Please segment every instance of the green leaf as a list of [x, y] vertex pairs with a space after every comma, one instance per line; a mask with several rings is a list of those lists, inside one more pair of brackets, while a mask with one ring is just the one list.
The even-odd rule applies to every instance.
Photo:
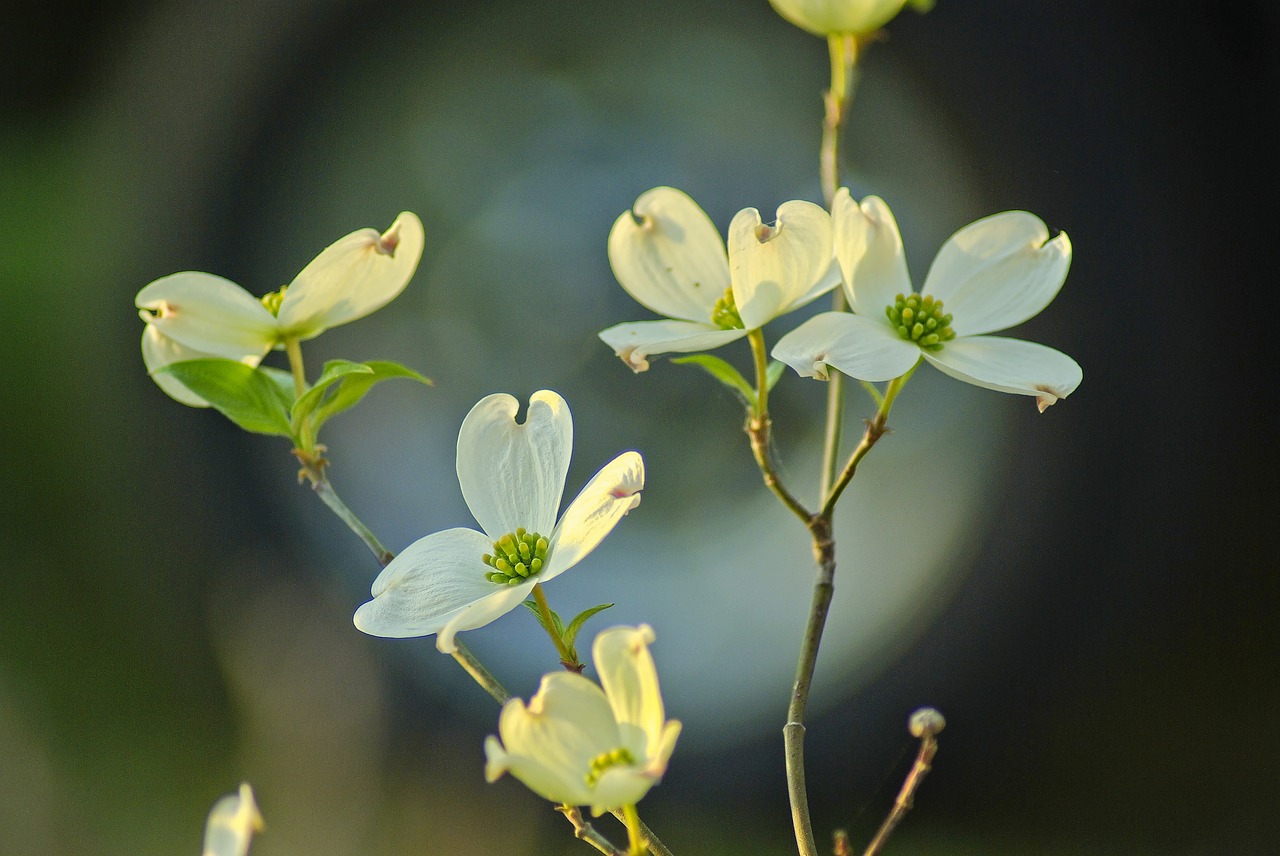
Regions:
[[333, 384], [352, 374], [372, 374], [373, 370], [364, 364], [343, 360], [334, 360], [326, 363], [321, 375], [313, 386], [294, 403], [291, 414], [291, 419], [295, 430], [299, 430], [303, 420], [315, 410], [324, 400], [327, 392]]
[[744, 405], [749, 405], [755, 401], [756, 391], [737, 369], [723, 359], [707, 354], [696, 354], [684, 357], [673, 358], [671, 362], [679, 364], [689, 364], [699, 366], [721, 383], [738, 397]]
[[369, 372], [345, 372], [338, 378], [331, 394], [314, 410], [313, 429], [317, 431], [329, 418], [348, 409], [358, 403], [369, 391], [375, 385], [383, 381], [398, 378], [406, 378], [429, 386], [433, 383], [428, 378], [413, 370], [391, 361], [370, 361], [365, 363], [352, 365], [363, 365]]
[[766, 381], [767, 389], [771, 391], [782, 377], [786, 368], [786, 364], [776, 360], [771, 360], [766, 371]]
[[568, 647], [573, 649], [576, 637], [583, 624], [590, 618], [600, 612], [612, 607], [614, 603], [607, 603], [590, 608], [581, 613], [571, 621], [563, 637]]
[[249, 366], [234, 360], [215, 358], [206, 358], [168, 364], [155, 372], [169, 374], [242, 428], [250, 432], [290, 437], [294, 436], [288, 415], [292, 402], [291, 387], [282, 387], [278, 372]]

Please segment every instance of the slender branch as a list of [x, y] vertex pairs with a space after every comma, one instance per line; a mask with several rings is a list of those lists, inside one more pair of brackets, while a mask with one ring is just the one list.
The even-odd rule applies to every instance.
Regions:
[[931, 708], [923, 708], [913, 713], [909, 721], [910, 732], [921, 740], [920, 748], [916, 759], [904, 782], [893, 807], [870, 844], [864, 852], [864, 856], [877, 856], [897, 826], [914, 805], [915, 793], [929, 771], [938, 747], [936, 736], [945, 726], [945, 720], [939, 712]]
[[793, 690], [783, 731], [788, 793], [799, 856], [818, 856], [808, 807], [804, 751], [805, 726], [804, 720], [820, 644], [832, 598], [835, 567], [835, 545], [832, 535], [830, 514], [814, 516], [809, 524], [818, 568], [807, 622], [802, 640]]
[[808, 525], [812, 514], [782, 483], [776, 472], [769, 447], [771, 426], [768, 410], [767, 352], [762, 332], [758, 329], [751, 332], [748, 336], [754, 359], [756, 375], [757, 402], [750, 410], [745, 428], [753, 455], [761, 472], [765, 486], [773, 492], [784, 505]]
[[[638, 820], [639, 829], [652, 856], [673, 856], [672, 852], [652, 831], [642, 820]], [[627, 821], [624, 811], [619, 809], [609, 811], [614, 817], [626, 825]]]
[[915, 370], [915, 366], [900, 377], [889, 382], [876, 413], [868, 422], [862, 440], [851, 454], [840, 475], [826, 495], [820, 515], [831, 517], [837, 501], [856, 473], [857, 467], [861, 461], [887, 431], [887, 420], [898, 395]]
[[313, 492], [357, 535], [373, 554], [380, 566], [386, 567], [394, 557], [393, 553], [385, 548], [373, 533], [351, 510], [340, 498], [328, 480], [325, 471], [326, 462], [323, 456], [324, 447], [316, 447], [315, 454], [308, 454], [296, 448], [293, 453], [304, 464], [300, 476], [310, 479]]
[[500, 704], [505, 704], [512, 696], [475, 656], [465, 644], [455, 636], [454, 642], [455, 646], [452, 656], [484, 690]]
[[629, 847], [628, 856], [646, 856], [647, 849], [640, 828], [641, 822], [635, 804], [627, 804], [622, 808], [625, 824], [628, 831]]

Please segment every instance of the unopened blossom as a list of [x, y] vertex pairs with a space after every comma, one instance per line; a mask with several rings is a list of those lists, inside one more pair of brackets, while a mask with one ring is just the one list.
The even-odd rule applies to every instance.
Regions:
[[671, 320], [621, 323], [598, 334], [636, 372], [647, 370], [649, 356], [663, 353], [704, 351], [729, 343], [834, 288], [839, 278], [832, 257], [831, 220], [824, 208], [805, 201], [789, 201], [779, 207], [775, 224], [765, 224], [754, 207], [740, 210], [729, 226], [727, 248], [709, 217], [689, 196], [671, 187], [657, 187], [645, 192], [616, 220], [608, 238], [608, 254], [614, 274], [624, 289], [642, 305]]
[[860, 380], [875, 382], [898, 378], [924, 359], [944, 373], [968, 383], [998, 391], [1035, 396], [1041, 411], [1073, 392], [1082, 380], [1082, 370], [1072, 358], [1054, 349], [1027, 341], [987, 335], [1033, 318], [1054, 299], [1065, 279], [1071, 262], [1071, 244], [1065, 232], [1051, 238], [1041, 219], [1020, 210], [985, 217], [956, 232], [940, 249], [918, 294], [912, 291], [898, 226], [885, 202], [869, 196], [859, 206], [842, 187], [833, 206], [836, 253], [852, 312], [829, 312], [815, 316], [779, 341], [771, 354], [804, 376], [826, 379], [828, 366]]
[[568, 670], [545, 675], [539, 689], [527, 705], [518, 697], [505, 703], [498, 726], [501, 739], [491, 736], [485, 741], [486, 777], [491, 783], [508, 771], [537, 794], [557, 803], [590, 806], [594, 815], [636, 804], [663, 776], [681, 728], [680, 722], [666, 719], [656, 671], [648, 646], [655, 638], [648, 624], [637, 627], [613, 627], [598, 634], [593, 645], [593, 658], [601, 685]]
[[463, 496], [482, 531], [457, 527], [425, 536], [410, 545], [386, 566], [372, 584], [372, 599], [359, 607], [353, 619], [357, 629], [374, 636], [398, 638], [435, 635], [440, 652], [454, 652], [456, 633], [484, 626], [514, 608], [529, 595], [534, 585], [552, 580], [585, 558], [639, 500], [644, 481], [644, 462], [637, 452], [625, 452], [599, 470], [557, 520], [573, 444], [572, 418], [563, 397], [545, 389], [532, 395], [524, 423], [515, 421], [520, 402], [508, 394], [491, 394], [477, 403], [463, 420], [457, 444], [457, 473]]
[[897, 15], [907, 3], [927, 9], [932, 3], [919, 0], [769, 0], [774, 8], [783, 18], [813, 34], [821, 36], [847, 34], [863, 35], [879, 29]]
[[302, 341], [316, 336], [329, 328], [362, 318], [387, 304], [404, 289], [422, 256], [424, 228], [416, 215], [403, 211], [383, 234], [369, 228], [355, 231], [327, 247], [286, 286], [259, 299], [223, 277], [201, 272], [179, 272], [152, 282], [140, 291], [134, 300], [146, 325], [141, 342], [145, 365], [161, 389], [180, 402], [193, 406], [209, 405], [169, 374], [154, 374], [159, 368], [174, 362], [212, 357], [236, 360], [255, 367], [272, 348], [283, 347], [288, 340]]
[[213, 806], [207, 819], [202, 852], [202, 856], [246, 856], [254, 833], [262, 831], [264, 823], [249, 783], [242, 783], [237, 793], [222, 797]]

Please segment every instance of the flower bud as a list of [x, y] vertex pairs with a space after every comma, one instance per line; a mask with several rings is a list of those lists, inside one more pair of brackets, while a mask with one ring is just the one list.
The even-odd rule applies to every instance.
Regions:
[[908, 2], [920, 11], [927, 11], [933, 0], [769, 0], [780, 15], [792, 23], [818, 36], [849, 34], [864, 35], [879, 29], [894, 18]]

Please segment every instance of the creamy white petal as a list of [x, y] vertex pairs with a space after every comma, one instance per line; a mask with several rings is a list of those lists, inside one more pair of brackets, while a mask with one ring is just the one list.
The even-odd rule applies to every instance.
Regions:
[[201, 272], [180, 272], [161, 278], [144, 287], [134, 299], [143, 320], [156, 327], [158, 331], [185, 347], [208, 354], [238, 358], [245, 355], [263, 356], [277, 340], [277, 320], [260, 302], [241, 287], [221, 277]]
[[625, 290], [641, 304], [662, 315], [687, 321], [708, 322], [714, 305], [729, 286], [729, 272], [724, 243], [711, 220], [693, 200], [681, 191], [668, 187], [656, 187], [640, 195], [631, 211], [624, 212], [613, 225], [608, 240], [608, 256], [616, 278]]
[[329, 328], [361, 318], [377, 310], [399, 295], [415, 271], [423, 251], [424, 229], [418, 217], [410, 212], [402, 212], [384, 234], [368, 228], [351, 233], [326, 248], [295, 277], [282, 301], [278, 315], [281, 333], [307, 339]]
[[524, 423], [514, 421], [520, 405], [516, 398], [502, 393], [491, 395], [478, 402], [463, 420], [457, 444], [457, 472], [464, 499], [484, 531], [494, 540], [521, 527], [548, 537], [554, 528], [571, 456], [573, 441], [572, 419], [566, 401], [555, 392], [544, 390], [532, 394]]
[[375, 579], [371, 589], [373, 599], [359, 607], [354, 617], [355, 627], [370, 635], [393, 638], [406, 638], [437, 633], [459, 614], [480, 601], [509, 592], [508, 588], [489, 582], [483, 575], [490, 570], [482, 561], [482, 556], [493, 549], [490, 539], [480, 532], [463, 528], [455, 528], [431, 534], [414, 542], [392, 560]]
[[686, 353], [710, 350], [741, 338], [748, 334], [745, 329], [726, 330], [710, 324], [685, 321], [647, 321], [622, 323], [602, 331], [599, 336], [635, 373], [649, 369], [648, 357], [666, 353]]
[[257, 805], [250, 785], [242, 783], [237, 793], [222, 797], [214, 805], [207, 819], [203, 841], [202, 856], [247, 856], [253, 834], [264, 829], [263, 819]]
[[549, 767], [535, 758], [524, 755], [508, 753], [496, 737], [489, 736], [484, 743], [486, 756], [485, 775], [487, 781], [493, 782], [508, 772], [536, 793], [555, 802], [576, 805], [586, 804], [591, 798], [591, 791], [586, 785], [584, 772]]
[[1057, 400], [1066, 397], [1077, 388], [1082, 379], [1082, 368], [1070, 357], [1054, 349], [1034, 343], [1002, 337], [981, 336], [952, 340], [938, 353], [924, 352], [925, 358], [938, 369], [953, 377], [978, 386], [1004, 392], [1037, 396], [1042, 411]]
[[803, 376], [827, 380], [829, 366], [857, 379], [874, 382], [885, 381], [901, 376], [918, 362], [921, 351], [918, 346], [902, 339], [884, 322], [847, 312], [827, 312], [813, 317], [778, 341], [772, 351], [773, 358], [785, 363]]
[[660, 778], [647, 770], [624, 765], [620, 765], [608, 769], [601, 775], [591, 795], [590, 806], [592, 815], [597, 817], [608, 811], [620, 809], [628, 805], [635, 805]]
[[500, 587], [497, 591], [455, 612], [436, 633], [436, 647], [440, 652], [450, 654], [458, 650], [455, 638], [457, 633], [482, 627], [513, 610], [524, 600], [531, 596], [533, 587], [539, 580], [531, 578], [519, 585]]
[[550, 580], [572, 567], [593, 550], [627, 512], [639, 504], [645, 476], [643, 460], [637, 452], [625, 452], [600, 470], [587, 484], [566, 510], [550, 538], [547, 564], [539, 578], [543, 582]]
[[1047, 228], [1040, 219], [1025, 211], [1009, 211], [987, 217], [970, 224], [948, 239], [936, 257], [921, 292], [943, 301], [945, 311], [955, 317], [952, 326], [958, 336], [974, 336], [1011, 327], [1037, 314], [1052, 301], [1064, 282], [1071, 262], [1071, 243], [1064, 232], [1050, 240]]
[[633, 725], [643, 733], [644, 741], [636, 758], [638, 762], [656, 752], [659, 747], [665, 724], [665, 715], [656, 668], [648, 647], [654, 640], [654, 632], [648, 624], [636, 627], [620, 626], [607, 629], [597, 634], [592, 647], [593, 661], [616, 720], [620, 726]]
[[865, 197], [860, 205], [854, 202], [847, 188], [839, 188], [833, 203], [834, 250], [842, 271], [847, 297], [854, 312], [870, 317], [879, 317], [894, 303], [897, 294], [909, 294], [912, 290], [899, 229], [892, 213], [884, 200], [874, 196]]
[[[590, 791], [585, 782], [593, 759], [619, 746], [617, 730], [607, 699], [596, 684], [576, 673], [558, 672], [544, 676], [539, 689], [527, 706], [517, 698], [504, 705], [499, 722], [499, 734], [506, 753], [505, 766], [538, 794], [554, 801], [580, 805], [590, 803]], [[536, 761], [536, 768], [522, 767], [513, 761], [518, 756]], [[546, 774], [546, 779], [531, 781], [522, 776], [530, 772]]]
[[728, 240], [730, 273], [737, 310], [747, 330], [753, 330], [789, 310], [813, 289], [816, 283], [829, 273], [832, 257], [832, 230], [830, 215], [821, 207], [805, 201], [796, 200], [785, 203], [778, 208], [776, 225], [763, 225], [758, 210], [750, 208], [740, 211], [731, 222]]

